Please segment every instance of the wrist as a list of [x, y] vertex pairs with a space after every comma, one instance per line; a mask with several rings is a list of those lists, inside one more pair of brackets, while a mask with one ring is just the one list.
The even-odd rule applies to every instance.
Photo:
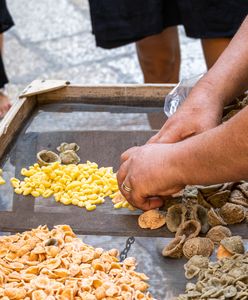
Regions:
[[[162, 174], [161, 178], [166, 178], [170, 175], [170, 179], [174, 184], [174, 186], [172, 191], [170, 191], [171, 193], [172, 194], [183, 188], [187, 183], [187, 178], [186, 173], [184, 169], [184, 164], [181, 162], [183, 161], [182, 156], [183, 154], [180, 147], [181, 142], [177, 143], [171, 144], [166, 144], [162, 146], [165, 148], [164, 154], [165, 153], [167, 154], [163, 157], [163, 161]], [[167, 148], [169, 147], [170, 149]]]

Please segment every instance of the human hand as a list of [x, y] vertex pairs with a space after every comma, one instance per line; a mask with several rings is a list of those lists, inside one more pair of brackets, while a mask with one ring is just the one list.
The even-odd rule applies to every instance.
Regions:
[[[157, 208], [163, 205], [164, 197], [171, 195], [181, 190], [185, 185], [182, 179], [182, 173], [178, 172], [175, 150], [176, 145], [155, 144], [151, 144], [132, 148], [123, 153], [121, 157], [121, 165], [117, 175], [118, 184], [121, 192], [130, 204], [143, 210], [148, 210]], [[124, 188], [127, 187], [131, 189], [129, 192]]]
[[177, 142], [215, 127], [220, 124], [222, 116], [223, 110], [223, 104], [216, 96], [205, 89], [199, 88], [192, 91], [185, 101], [178, 109], [176, 113], [168, 119], [158, 133], [151, 138], [149, 140], [147, 143], [173, 143]]

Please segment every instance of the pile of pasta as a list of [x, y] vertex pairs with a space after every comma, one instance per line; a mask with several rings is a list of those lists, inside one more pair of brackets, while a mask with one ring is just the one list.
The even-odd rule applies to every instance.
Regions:
[[154, 299], [148, 291], [147, 293], [148, 286], [147, 282], [148, 278], [145, 274], [136, 272], [136, 263], [135, 259], [130, 257], [121, 263], [118, 261], [118, 251], [114, 249], [105, 252], [102, 248], [94, 248], [86, 244], [80, 239], [76, 237], [69, 225], [59, 225], [50, 230], [45, 226], [40, 226], [36, 229], [19, 234], [0, 237], [0, 299], [4, 300], [11, 299], [53, 300], [57, 299], [64, 300], [76, 300], [121, 299], [125, 300], [138, 299]]
[[87, 161], [86, 163], [75, 165], [76, 164], [63, 165], [58, 162], [56, 162], [48, 166], [41, 166], [37, 163], [27, 169], [25, 168], [21, 169], [21, 174], [26, 177], [22, 181], [16, 178], [11, 178], [11, 183], [14, 188], [16, 194], [31, 195], [36, 198], [39, 197], [47, 198], [53, 196], [56, 201], [66, 205], [70, 204], [85, 208], [89, 211], [95, 210], [97, 205], [104, 203], [105, 197], [109, 196], [113, 199], [117, 193], [118, 195], [118, 186], [115, 174], [112, 167], [100, 167], [94, 162]]

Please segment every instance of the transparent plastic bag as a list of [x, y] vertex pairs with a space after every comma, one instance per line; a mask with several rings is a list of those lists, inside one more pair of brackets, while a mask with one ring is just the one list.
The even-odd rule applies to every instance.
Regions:
[[169, 117], [173, 115], [186, 98], [190, 92], [193, 87], [197, 82], [204, 74], [200, 74], [200, 75], [195, 76], [188, 79], [184, 79], [180, 81], [174, 89], [165, 97], [164, 110], [165, 113], [167, 117]]

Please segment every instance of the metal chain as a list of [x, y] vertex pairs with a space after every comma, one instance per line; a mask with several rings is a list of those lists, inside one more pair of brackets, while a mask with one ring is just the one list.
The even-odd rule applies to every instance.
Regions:
[[120, 262], [121, 262], [127, 258], [128, 252], [129, 252], [132, 245], [135, 241], [135, 239], [132, 235], [132, 237], [129, 237], [126, 242], [126, 245], [122, 252], [120, 254]]

